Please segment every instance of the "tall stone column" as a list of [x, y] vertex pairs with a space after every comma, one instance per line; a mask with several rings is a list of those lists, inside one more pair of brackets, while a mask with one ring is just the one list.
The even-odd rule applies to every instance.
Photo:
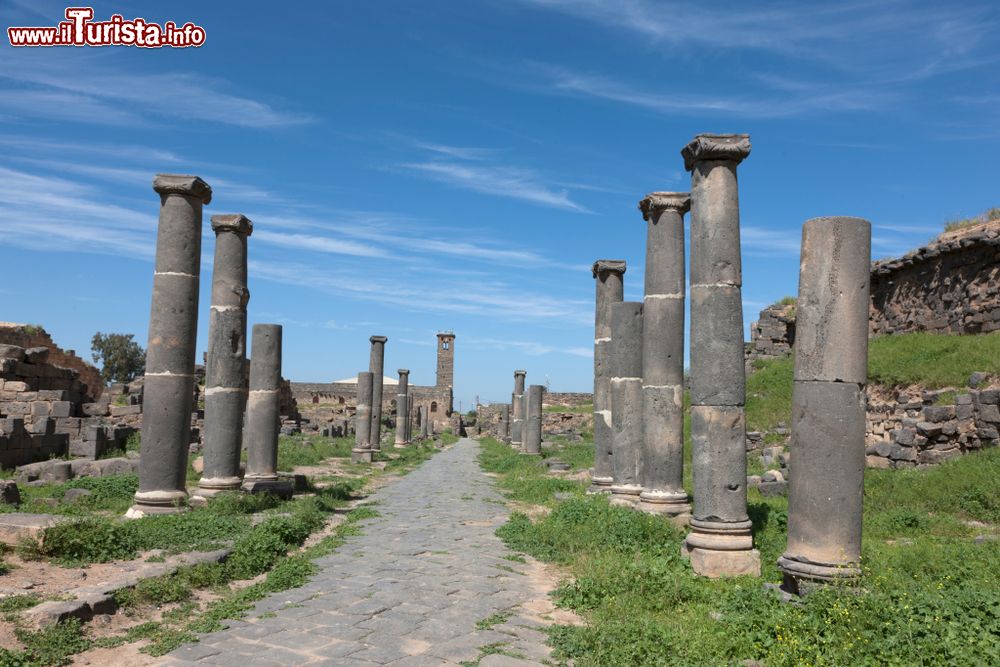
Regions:
[[691, 507], [683, 487], [684, 355], [685, 247], [683, 215], [691, 208], [689, 193], [653, 192], [640, 202], [639, 207], [647, 224], [645, 272], [645, 292], [643, 306], [643, 464], [640, 476], [642, 487], [639, 509], [647, 512], [678, 515], [690, 512]]
[[544, 386], [540, 385], [532, 385], [528, 388], [527, 399], [527, 417], [525, 423], [524, 453], [530, 455], [540, 455], [542, 435], [542, 409]]
[[249, 492], [267, 492], [287, 498], [291, 496], [291, 483], [280, 481], [277, 474], [277, 463], [280, 422], [280, 402], [282, 347], [282, 326], [275, 324], [255, 324], [252, 329], [249, 387], [246, 416], [245, 438], [247, 450], [247, 463], [243, 489]]
[[638, 302], [623, 302], [612, 305], [612, 330], [610, 395], [612, 416], [612, 455], [611, 459], [613, 480], [610, 489], [612, 495], [611, 504], [632, 506], [638, 502], [642, 487], [639, 477], [641, 466], [643, 430], [642, 419], [642, 362], [643, 304]]
[[864, 219], [848, 217], [815, 218], [804, 223], [796, 317], [795, 361], [792, 406], [787, 548], [777, 564], [784, 573], [786, 590], [798, 593], [800, 581], [833, 581], [860, 577], [862, 526], [863, 477], [865, 462], [866, 399], [871, 225]]
[[399, 379], [396, 398], [396, 417], [395, 446], [403, 447], [408, 441], [406, 437], [406, 416], [408, 413], [407, 403], [408, 399], [408, 378], [410, 371], [407, 369], [398, 369]]
[[514, 390], [512, 396], [511, 445], [520, 449], [523, 444], [523, 428], [525, 419], [523, 398], [525, 391], [525, 385], [526, 371], [522, 370], [515, 370], [514, 375]]
[[612, 420], [610, 394], [610, 381], [611, 377], [610, 362], [612, 335], [611, 309], [613, 304], [623, 302], [623, 275], [627, 268], [624, 260], [598, 260], [593, 264], [592, 271], [596, 284], [594, 360], [593, 421], [595, 457], [592, 479], [592, 485], [588, 491], [592, 493], [609, 493], [613, 478], [611, 465], [612, 445]]
[[684, 548], [696, 573], [713, 577], [760, 573], [759, 553], [752, 546], [751, 523], [747, 511], [745, 428], [745, 385], [737, 165], [750, 154], [749, 135], [697, 135], [682, 151], [686, 169], [692, 172], [691, 203], [691, 410], [693, 498], [693, 514]]
[[500, 413], [499, 434], [501, 442], [510, 443], [510, 406], [506, 404], [502, 404], [500, 407]]
[[373, 452], [371, 444], [372, 410], [373, 390], [374, 381], [372, 372], [359, 372], [357, 379], [356, 407], [355, 418], [355, 446], [352, 450], [352, 462], [356, 463], [360, 462], [371, 463], [373, 458]]
[[429, 413], [428, 406], [425, 405], [420, 407], [421, 421], [421, 437], [425, 439], [429, 438], [431, 434], [431, 430], [429, 420]]
[[370, 434], [370, 442], [372, 450], [380, 450], [384, 367], [384, 360], [385, 344], [388, 339], [384, 336], [371, 336], [370, 371], [373, 375], [373, 385], [371, 407], [372, 408]]
[[160, 196], [160, 205], [145, 377], [139, 482], [134, 504], [126, 516], [139, 517], [151, 513], [179, 512], [187, 497], [186, 486], [187, 460], [190, 442], [201, 252], [202, 208], [211, 201], [211, 187], [197, 176], [158, 174], [153, 181], [153, 188]]
[[222, 491], [239, 489], [242, 481], [240, 475], [240, 456], [244, 414], [247, 400], [247, 388], [245, 384], [248, 287], [247, 282], [247, 239], [252, 233], [252, 222], [242, 214], [212, 216], [211, 225], [216, 237], [213, 271], [208, 348], [206, 366], [203, 473], [198, 485], [200, 495], [209, 496]]

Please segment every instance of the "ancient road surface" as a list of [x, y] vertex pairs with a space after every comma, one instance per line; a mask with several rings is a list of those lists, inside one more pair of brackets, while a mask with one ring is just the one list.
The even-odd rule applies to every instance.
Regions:
[[[363, 535], [349, 538], [335, 553], [316, 561], [323, 569], [306, 586], [263, 599], [244, 621], [229, 621], [231, 627], [174, 651], [163, 665], [282, 666], [302, 665], [395, 666], [451, 665], [481, 659], [481, 667], [538, 664], [549, 655], [540, 621], [527, 610], [545, 594], [535, 566], [505, 560], [511, 553], [493, 533], [508, 517], [490, 478], [482, 473], [477, 462], [478, 444], [466, 438], [423, 464], [419, 469], [373, 494], [380, 517], [362, 522]], [[492, 616], [498, 623], [489, 629], [477, 629], [477, 623]]]

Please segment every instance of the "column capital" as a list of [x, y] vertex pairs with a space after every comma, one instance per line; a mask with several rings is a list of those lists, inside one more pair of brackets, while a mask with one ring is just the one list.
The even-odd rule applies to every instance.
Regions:
[[646, 221], [652, 221], [658, 214], [664, 210], [677, 210], [682, 216], [690, 210], [690, 193], [684, 192], [652, 192], [639, 202], [638, 207]]
[[386, 336], [374, 335], [370, 337], [370, 341], [372, 344], [379, 343], [386, 343], [388, 339]]
[[248, 236], [252, 235], [253, 225], [252, 221], [242, 214], [220, 214], [211, 216], [211, 228], [218, 234], [221, 232], [232, 232]]
[[732, 161], [738, 164], [750, 154], [751, 148], [750, 138], [748, 134], [705, 134], [695, 135], [693, 140], [682, 149], [681, 154], [685, 162], [686, 171], [692, 171], [696, 162], [707, 160], [723, 160]]
[[409, 369], [398, 369], [397, 373], [401, 376], [407, 376], [411, 373]]
[[160, 194], [178, 194], [200, 198], [206, 206], [210, 203], [212, 195], [212, 188], [198, 176], [190, 175], [166, 174], [156, 174], [153, 180], [153, 189]]
[[520, 376], [526, 376], [526, 371], [524, 370], [516, 370], [515, 369], [514, 374], [515, 377]]
[[626, 264], [625, 260], [616, 260], [600, 259], [595, 261], [592, 267], [592, 272], [594, 277], [597, 278], [600, 273], [607, 272], [613, 272], [623, 274], [626, 272]]

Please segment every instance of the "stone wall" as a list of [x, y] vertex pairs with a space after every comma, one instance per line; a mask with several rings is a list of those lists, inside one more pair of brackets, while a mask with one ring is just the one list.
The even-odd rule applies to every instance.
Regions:
[[793, 303], [788, 305], [776, 304], [766, 308], [760, 312], [759, 319], [751, 324], [751, 341], [746, 347], [746, 364], [748, 372], [752, 370], [754, 361], [782, 357], [787, 355], [791, 352], [795, 337], [795, 307]]
[[935, 464], [965, 453], [1000, 444], [1000, 400], [1000, 383], [994, 382], [990, 387], [983, 389], [948, 389], [928, 391], [913, 387], [888, 390], [870, 386], [868, 393], [866, 450], [868, 467], [910, 467], [923, 464]]
[[63, 350], [54, 343], [50, 335], [41, 327], [14, 323], [0, 322], [0, 344], [14, 345], [26, 349], [40, 347], [48, 348], [48, 363], [57, 367], [75, 370], [82, 387], [83, 397], [89, 401], [95, 400], [101, 395], [104, 385], [99, 370], [76, 355], [74, 350]]
[[[290, 386], [291, 394], [295, 399], [303, 416], [310, 421], [311, 426], [321, 429], [337, 423], [346, 418], [351, 419], [355, 413], [357, 388], [356, 383], [307, 383], [291, 382]], [[418, 408], [425, 405], [437, 428], [444, 428], [450, 424], [451, 408], [453, 401], [453, 393], [450, 387], [424, 386], [409, 384], [409, 392], [413, 401], [413, 412], [415, 421]], [[383, 416], [395, 416], [397, 385], [385, 383], [383, 390]]]
[[871, 274], [871, 294], [872, 300], [870, 327], [873, 334], [925, 331], [937, 333], [981, 333], [1000, 330], [1000, 219], [940, 235], [930, 244], [908, 253], [901, 258], [874, 262]]
[[576, 407], [591, 404], [593, 403], [593, 394], [588, 392], [544, 392], [543, 406], [561, 406]]

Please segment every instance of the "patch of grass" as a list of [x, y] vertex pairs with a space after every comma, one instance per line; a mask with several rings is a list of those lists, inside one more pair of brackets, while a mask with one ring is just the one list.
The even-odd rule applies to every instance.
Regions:
[[308, 436], [297, 435], [279, 437], [278, 460], [278, 470], [289, 471], [298, 466], [311, 466], [316, 465], [329, 458], [350, 458], [353, 439], [349, 438], [332, 438], [313, 435]]
[[797, 305], [797, 298], [793, 296], [787, 295], [776, 302], [776, 305], [784, 306]]
[[968, 218], [960, 218], [947, 221], [944, 227], [945, 231], [949, 232], [972, 226], [993, 220], [1000, 219], [1000, 207], [993, 207], [975, 216]]
[[63, 665], [69, 663], [69, 656], [87, 649], [92, 644], [82, 634], [79, 619], [72, 619], [35, 632], [20, 629], [15, 632], [18, 639], [25, 647], [22, 651], [0, 648], [0, 664], [4, 667], [26, 667], [30, 666], [45, 667]]
[[589, 414], [593, 412], [593, 403], [585, 404], [573, 406], [561, 405], [548, 405], [543, 407], [543, 411], [547, 413], [561, 413], [584, 414]]
[[36, 594], [26, 594], [12, 595], [8, 597], [0, 599], [0, 613], [15, 613], [36, 606], [42, 602], [41, 597]]
[[438, 434], [439, 439], [441, 440], [443, 444], [448, 445], [456, 443], [461, 439], [452, 432], [450, 428], [445, 430]]
[[495, 626], [505, 623], [513, 614], [513, 612], [507, 609], [506, 611], [498, 612], [486, 618], [482, 619], [476, 623], [476, 628], [480, 630], [487, 630], [491, 629]]
[[540, 505], [553, 502], [555, 493], [562, 492], [585, 493], [586, 485], [579, 481], [549, 476], [541, 458], [520, 454], [508, 446], [487, 436], [480, 441], [482, 446], [479, 457], [480, 463], [484, 470], [504, 474], [498, 485], [508, 498], [521, 502]]

